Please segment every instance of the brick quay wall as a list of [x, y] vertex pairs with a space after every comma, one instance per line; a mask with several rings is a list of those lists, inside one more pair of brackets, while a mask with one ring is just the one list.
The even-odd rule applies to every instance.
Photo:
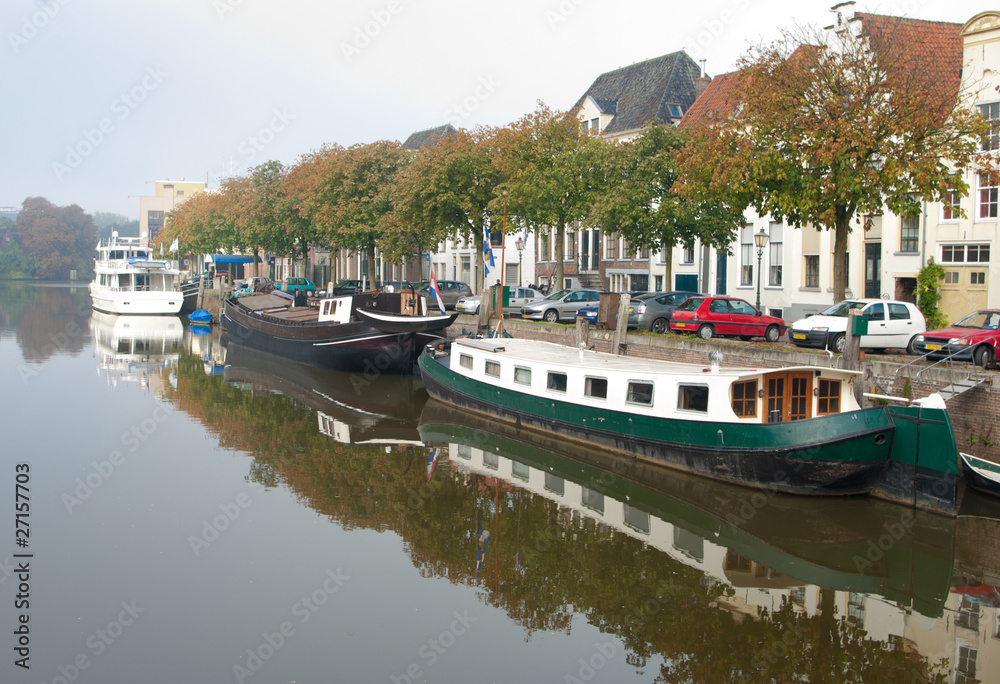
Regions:
[[[748, 343], [727, 339], [701, 340], [693, 336], [670, 335], [630, 332], [626, 338], [625, 356], [708, 364], [708, 352], [722, 352], [721, 366], [780, 368], [790, 366], [841, 367], [843, 357], [830, 355], [823, 351], [803, 350], [784, 343], [768, 343], [756, 338]], [[959, 450], [1000, 463], [1000, 374], [988, 370], [986, 382], [951, 399], [947, 403]], [[871, 393], [905, 396], [908, 381], [911, 398], [926, 396], [978, 370], [966, 362], [956, 362], [949, 368], [937, 367], [916, 375], [928, 363], [922, 362], [901, 370], [902, 366], [915, 358], [902, 354], [885, 354], [864, 359], [861, 364], [865, 386]], [[545, 341], [576, 347], [578, 333], [575, 326], [546, 324], [516, 319], [505, 319], [503, 325], [505, 331], [514, 337]], [[611, 351], [614, 331], [589, 328], [586, 347], [605, 352]], [[478, 317], [462, 315], [444, 333], [452, 337], [477, 330]]]

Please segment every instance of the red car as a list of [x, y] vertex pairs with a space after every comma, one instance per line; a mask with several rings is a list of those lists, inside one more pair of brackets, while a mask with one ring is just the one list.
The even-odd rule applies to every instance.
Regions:
[[735, 336], [747, 341], [752, 337], [763, 337], [770, 342], [776, 342], [788, 327], [782, 319], [763, 314], [750, 304], [742, 299], [720, 296], [713, 297], [691, 297], [673, 311], [670, 322], [670, 329], [675, 332], [696, 332], [700, 338], [707, 340], [715, 336]]
[[913, 343], [914, 351], [919, 354], [928, 354], [932, 358], [950, 356], [957, 360], [971, 360], [978, 366], [985, 367], [993, 365], [997, 360], [1000, 343], [1000, 310], [982, 310], [971, 314], [949, 327], [928, 331], [916, 337]]

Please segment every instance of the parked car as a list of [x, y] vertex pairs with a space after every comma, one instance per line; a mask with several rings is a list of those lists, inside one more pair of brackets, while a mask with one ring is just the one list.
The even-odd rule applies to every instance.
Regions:
[[745, 300], [722, 296], [695, 296], [687, 299], [672, 312], [670, 323], [671, 330], [678, 332], [696, 332], [700, 338], [707, 340], [715, 336], [735, 336], [747, 341], [752, 337], [763, 337], [770, 342], [776, 342], [788, 328], [782, 319], [763, 314]]
[[[576, 318], [586, 320], [592, 326], [596, 326], [598, 317], [599, 305], [589, 305], [578, 310]], [[638, 298], [651, 294], [646, 292], [635, 291], [628, 293], [633, 301]]]
[[696, 293], [680, 291], [673, 291], [662, 293], [645, 293], [634, 297], [630, 305], [628, 327], [647, 329], [657, 333], [665, 333], [670, 331], [669, 324], [672, 312], [682, 303], [693, 296], [707, 296]]
[[570, 319], [574, 318], [578, 310], [586, 306], [590, 303], [599, 302], [601, 292], [597, 290], [577, 289], [565, 289], [553, 293], [540, 300], [526, 304], [521, 311], [524, 319], [541, 320], [552, 323], [564, 319]]
[[996, 362], [1000, 345], [1000, 310], [981, 310], [967, 316], [951, 326], [926, 332], [916, 336], [913, 345], [914, 353], [929, 354], [931, 358], [948, 356], [955, 353], [954, 359], [971, 360], [975, 365], [985, 367], [992, 365]]
[[[510, 295], [508, 301], [508, 305], [504, 307], [504, 314], [519, 313], [522, 307], [528, 303], [545, 297], [542, 293], [536, 289], [523, 287], [509, 287]], [[478, 314], [481, 302], [481, 295], [472, 295], [463, 297], [459, 299], [456, 305], [456, 309], [460, 312], [473, 315]]]
[[341, 279], [335, 284], [332, 290], [333, 296], [340, 296], [358, 293], [363, 291], [381, 288], [381, 283], [377, 282], [373, 289], [371, 286], [371, 281], [358, 279]]
[[275, 284], [268, 276], [250, 276], [243, 281], [235, 285], [235, 289], [247, 289], [256, 292], [266, 292], [275, 288]]
[[841, 354], [845, 349], [849, 310], [857, 310], [868, 319], [868, 334], [860, 337], [860, 348], [871, 349], [897, 348], [914, 353], [912, 346], [917, 336], [926, 330], [925, 318], [913, 303], [892, 300], [868, 299], [850, 299], [838, 303], [815, 315], [791, 323], [789, 335], [791, 341], [798, 346], [824, 348]]
[[[469, 285], [460, 281], [438, 280], [437, 282], [439, 291], [443, 302], [446, 309], [455, 309], [460, 298], [472, 295], [472, 291]], [[429, 281], [424, 281], [416, 285], [416, 290], [417, 294], [427, 297], [429, 302], [433, 303], [434, 296], [430, 291], [430, 285]]]
[[412, 283], [409, 281], [402, 280], [404, 281], [386, 281], [379, 289], [383, 292], [391, 293], [395, 292], [399, 292], [410, 289], [417, 290], [420, 285], [419, 282]]
[[295, 277], [290, 277], [275, 285], [276, 289], [280, 289], [288, 293], [293, 295], [300, 291], [304, 291], [308, 296], [312, 296], [316, 290], [316, 286], [309, 278]]

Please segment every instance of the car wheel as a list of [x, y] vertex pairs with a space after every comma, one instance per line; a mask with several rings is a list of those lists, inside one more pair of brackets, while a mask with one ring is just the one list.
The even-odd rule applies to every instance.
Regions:
[[478, 315], [480, 309], [478, 305], [474, 310], [473, 309], [472, 315]]
[[669, 323], [668, 319], [664, 318], [658, 318], [653, 321], [650, 327], [651, 331], [659, 334], [663, 334], [669, 331]]
[[772, 325], [767, 327], [764, 337], [766, 341], [771, 342], [777, 342], [781, 335], [781, 332], [778, 326]]
[[311, 290], [307, 290], [306, 295], [309, 297], [313, 297], [314, 295], [314, 291], [310, 289]]
[[993, 350], [987, 346], [980, 346], [975, 349], [973, 353], [973, 362], [975, 366], [985, 368], [994, 364], [994, 358]]
[[554, 323], [558, 322], [559, 318], [558, 312], [554, 309], [550, 309], [545, 312], [544, 316], [544, 320], [550, 323]]
[[831, 346], [833, 351], [837, 353], [843, 353], [846, 346], [846, 339], [844, 333], [838, 333], [833, 339]]
[[714, 328], [710, 325], [706, 324], [699, 327], [697, 333], [700, 338], [704, 340], [708, 340], [712, 338], [714, 333]]
[[916, 345], [916, 340], [917, 336], [913, 336], [910, 340], [907, 345], [906, 350], [907, 354], [912, 355], [919, 355]]

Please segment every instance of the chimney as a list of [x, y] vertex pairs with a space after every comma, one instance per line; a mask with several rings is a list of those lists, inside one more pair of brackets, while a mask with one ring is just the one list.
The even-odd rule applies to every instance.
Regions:
[[695, 86], [695, 101], [704, 93], [712, 79], [705, 74], [705, 66], [706, 62], [705, 58], [700, 60], [702, 66], [701, 75], [696, 79]]

